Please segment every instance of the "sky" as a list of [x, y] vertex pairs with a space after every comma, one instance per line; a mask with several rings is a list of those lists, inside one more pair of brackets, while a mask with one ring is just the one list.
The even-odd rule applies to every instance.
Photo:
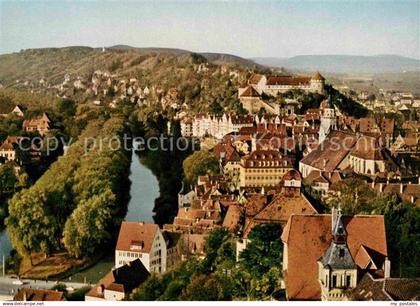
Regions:
[[8, 1], [0, 0], [0, 53], [9, 53], [29, 48], [80, 46], [102, 47], [123, 44], [138, 47], [165, 47], [185, 49], [196, 52], [216, 52], [233, 54], [244, 57], [291, 57], [297, 55], [320, 54], [340, 54], [361, 55], [396, 54], [420, 59], [420, 0], [383, 1], [375, 0], [355, 1], [333, 0], [305, 1], [294, 0], [284, 1], [170, 1], [69, 1]]

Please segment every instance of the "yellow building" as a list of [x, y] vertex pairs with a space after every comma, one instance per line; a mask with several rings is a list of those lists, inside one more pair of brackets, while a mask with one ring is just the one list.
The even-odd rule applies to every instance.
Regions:
[[284, 174], [293, 169], [290, 159], [282, 156], [279, 151], [269, 150], [257, 150], [242, 158], [240, 166], [240, 187], [252, 187], [275, 186], [280, 182]]

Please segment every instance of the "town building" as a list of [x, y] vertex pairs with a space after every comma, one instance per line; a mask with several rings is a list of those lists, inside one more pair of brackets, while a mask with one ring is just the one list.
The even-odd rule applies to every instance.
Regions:
[[150, 275], [149, 271], [145, 268], [140, 259], [135, 259], [109, 272], [105, 277], [100, 280], [98, 284], [91, 289], [85, 296], [85, 301], [99, 301], [103, 300], [110, 301], [121, 301], [127, 298], [131, 292], [147, 279]]
[[341, 131], [332, 131], [321, 144], [319, 144], [317, 148], [304, 157], [299, 163], [299, 170], [304, 179], [314, 170], [325, 172], [323, 171], [332, 172], [335, 170], [343, 170], [349, 166], [349, 161], [348, 157], [351, 150], [357, 142], [357, 138], [355, 134]]
[[337, 210], [333, 209], [332, 214], [308, 215], [292, 215], [289, 219], [281, 237], [284, 245], [283, 258], [283, 271], [286, 293], [288, 300], [318, 300], [325, 299], [338, 300], [345, 299], [342, 289], [351, 289], [356, 287], [361, 277], [367, 272], [384, 277], [389, 276], [390, 268], [390, 263], [387, 257], [387, 246], [384, 217], [379, 215], [366, 215], [342, 216]]
[[366, 273], [361, 279], [357, 285], [358, 286], [346, 294], [346, 300], [355, 301], [416, 301], [420, 300], [420, 278], [392, 278], [376, 277], [370, 273]]
[[269, 150], [257, 150], [242, 158], [240, 172], [240, 187], [253, 187], [274, 186], [279, 184], [284, 174], [293, 169], [290, 159], [281, 155], [279, 151]]
[[231, 114], [223, 114], [222, 116], [218, 116], [209, 114], [198, 114], [191, 120], [187, 118], [181, 121], [181, 133], [183, 137], [195, 137], [202, 138], [208, 136], [214, 137], [218, 139], [222, 139], [226, 135], [230, 133], [236, 133], [243, 127], [252, 127], [254, 119], [252, 115], [242, 116]]
[[2, 157], [7, 161], [15, 161], [17, 158], [17, 153], [19, 149], [19, 144], [21, 140], [21, 136], [8, 136], [5, 141], [1, 144], [0, 149], [0, 157]]
[[140, 259], [145, 268], [150, 272], [163, 273], [167, 270], [167, 245], [162, 232], [157, 224], [149, 224], [142, 222], [133, 222], [123, 221], [121, 226], [115, 251], [115, 267], [118, 268], [136, 259]]
[[44, 114], [40, 117], [25, 120], [23, 123], [23, 127], [24, 131], [29, 132], [37, 132], [42, 136], [43, 136], [52, 129], [52, 123], [47, 113], [42, 113]]
[[248, 81], [248, 85], [252, 86], [256, 91], [260, 94], [264, 93], [269, 95], [276, 96], [280, 93], [295, 89], [300, 89], [309, 92], [323, 93], [325, 85], [325, 78], [318, 72], [313, 76], [296, 76], [286, 75], [274, 76], [276, 75], [267, 76], [259, 74], [253, 74]]

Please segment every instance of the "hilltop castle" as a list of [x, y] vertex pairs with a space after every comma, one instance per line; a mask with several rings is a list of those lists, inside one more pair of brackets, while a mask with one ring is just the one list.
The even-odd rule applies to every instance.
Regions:
[[240, 100], [245, 108], [251, 113], [257, 111], [263, 106], [268, 112], [276, 114], [279, 112], [275, 105], [270, 105], [261, 99], [262, 93], [273, 96], [286, 92], [293, 89], [299, 89], [308, 92], [318, 93], [322, 94], [324, 92], [325, 82], [325, 78], [319, 73], [317, 73], [313, 76], [267, 76], [260, 74], [254, 74], [249, 78], [247, 86], [243, 88], [239, 88], [238, 93]]

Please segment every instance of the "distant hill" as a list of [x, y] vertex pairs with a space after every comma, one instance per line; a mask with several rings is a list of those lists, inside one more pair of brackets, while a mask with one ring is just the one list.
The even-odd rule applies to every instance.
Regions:
[[[251, 60], [240, 57], [235, 55], [222, 53], [215, 53], [206, 52], [202, 53], [195, 53], [197, 54], [201, 55], [206, 58], [209, 62], [222, 65], [225, 64], [238, 64], [242, 66], [250, 68], [257, 67], [262, 68], [263, 65], [260, 65]], [[110, 49], [131, 50], [136, 50], [147, 53], [151, 52], [172, 54], [177, 55], [181, 55], [193, 53], [193, 52], [187, 50], [174, 48], [159, 48], [155, 47], [145, 48], [140, 48], [124, 45], [118, 45], [110, 47]]]
[[351, 55], [302, 55], [289, 58], [252, 58], [252, 60], [259, 64], [274, 67], [283, 67], [287, 69], [314, 71], [318, 71], [337, 73], [378, 73], [391, 72], [414, 71], [420, 71], [420, 60], [396, 55], [355, 56]]
[[85, 77], [90, 76], [96, 69], [108, 71], [122, 75], [133, 75], [139, 69], [154, 71], [155, 76], [158, 72], [169, 71], [171, 67], [175, 68], [191, 64], [196, 64], [207, 62], [211, 64], [224, 65], [239, 69], [256, 68], [263, 68], [252, 61], [234, 55], [215, 53], [195, 53], [187, 50], [167, 48], [138, 48], [125, 45], [118, 45], [105, 48], [105, 52], [100, 48], [95, 48], [79, 46], [75, 47], [29, 49], [14, 53], [0, 55], [0, 84], [9, 85], [17, 80], [37, 83], [43, 78], [49, 83], [56, 84], [61, 82], [66, 74], [75, 75]]

